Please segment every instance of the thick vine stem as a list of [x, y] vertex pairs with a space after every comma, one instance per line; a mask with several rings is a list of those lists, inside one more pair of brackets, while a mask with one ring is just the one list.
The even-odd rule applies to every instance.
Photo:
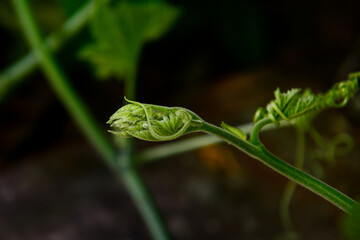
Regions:
[[[349, 197], [334, 188], [304, 172], [283, 161], [272, 154], [261, 144], [257, 137], [251, 136], [253, 137], [252, 141], [256, 143], [256, 144], [245, 141], [239, 138], [225, 130], [208, 123], [204, 122], [201, 128], [202, 131], [216, 136], [220, 138], [256, 159], [257, 159], [274, 170], [293, 181], [315, 193], [347, 213], [349, 213], [356, 204], [356, 202]], [[257, 126], [259, 129], [272, 121], [262, 120], [262, 123]], [[258, 134], [256, 130], [253, 135]]]
[[[153, 146], [148, 148], [144, 150], [135, 155], [136, 163], [141, 165], [142, 164], [149, 163], [153, 161], [156, 161], [176, 155], [191, 151], [202, 147], [221, 143], [222, 140], [212, 135], [205, 134], [205, 135], [193, 137], [159, 145], [160, 146]], [[252, 129], [253, 129], [254, 123], [250, 122], [242, 125], [237, 125], [236, 127], [242, 130], [246, 134], [250, 134]], [[267, 131], [276, 129], [275, 125], [266, 125], [261, 131]], [[286, 122], [281, 124], [280, 128], [291, 126]]]

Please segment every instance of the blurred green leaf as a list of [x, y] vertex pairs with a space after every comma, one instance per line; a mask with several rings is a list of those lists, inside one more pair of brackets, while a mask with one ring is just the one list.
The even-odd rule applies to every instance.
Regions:
[[350, 214], [343, 219], [341, 227], [342, 227], [343, 232], [348, 239], [351, 240], [360, 240], [360, 204], [357, 204], [350, 213]]
[[80, 53], [81, 57], [91, 62], [95, 67], [96, 74], [101, 78], [107, 78], [113, 76], [121, 79], [136, 71], [137, 65], [142, 47], [146, 42], [156, 40], [165, 34], [173, 24], [179, 15], [180, 11], [178, 8], [161, 1], [121, 1], [113, 5], [103, 4], [96, 13], [93, 18], [90, 25], [92, 34], [96, 41], [82, 49]]
[[93, 1], [91, 0], [75, 0], [77, 1], [71, 0], [57, 0], [57, 1], [62, 7], [64, 11], [67, 16], [71, 16], [79, 9], [85, 4], [90, 1]]

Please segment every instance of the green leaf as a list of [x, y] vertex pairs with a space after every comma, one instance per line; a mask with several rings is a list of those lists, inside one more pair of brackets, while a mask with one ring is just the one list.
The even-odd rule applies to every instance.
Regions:
[[58, 3], [62, 5], [62, 7], [67, 16], [71, 16], [72, 15], [81, 7], [89, 1], [87, 0], [76, 0], [78, 1], [70, 0], [57, 0]]
[[227, 124], [224, 122], [222, 122], [221, 125], [222, 128], [239, 137], [244, 140], [246, 140], [246, 138], [247, 138], [245, 133], [241, 130], [240, 129]]
[[279, 88], [275, 92], [275, 100], [271, 101], [267, 107], [267, 111], [272, 114], [269, 114], [270, 118], [274, 121], [279, 121], [280, 119], [289, 121], [301, 115], [314, 109], [318, 109], [322, 102], [322, 98], [314, 95], [309, 91], [305, 92], [305, 94], [301, 94], [301, 89], [293, 89], [285, 93], [280, 93]]
[[345, 236], [350, 240], [359, 240], [360, 238], [360, 206], [358, 203], [352, 210], [349, 215], [348, 215], [344, 218], [343, 219], [341, 226], [342, 229]]
[[335, 84], [326, 94], [321, 94], [315, 95], [310, 90], [306, 90], [302, 95], [301, 89], [293, 89], [286, 92], [282, 93], [279, 88], [274, 92], [275, 98], [267, 105], [266, 109], [262, 108], [259, 108], [254, 117], [254, 121], [256, 122], [266, 117], [273, 121], [274, 124], [279, 125], [281, 120], [289, 121], [309, 114], [313, 114], [329, 107], [341, 107], [345, 106], [350, 98], [353, 97], [358, 90], [358, 80], [360, 73], [349, 74], [349, 80]]
[[180, 10], [176, 7], [161, 1], [119, 1], [115, 5], [105, 4], [101, 4], [99, 8], [92, 18], [90, 28], [95, 42], [84, 47], [80, 52], [80, 56], [89, 61], [94, 65], [96, 73], [100, 78], [116, 77], [120, 79], [125, 78], [137, 71], [138, 62], [142, 48], [146, 42], [156, 40], [164, 35], [171, 27], [180, 14]]

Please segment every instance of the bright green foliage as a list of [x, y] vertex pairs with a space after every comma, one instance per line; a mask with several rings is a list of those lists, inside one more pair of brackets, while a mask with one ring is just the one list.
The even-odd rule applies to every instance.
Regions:
[[224, 122], [222, 122], [221, 125], [222, 128], [239, 137], [244, 140], [246, 140], [246, 138], [247, 138], [245, 133], [241, 130], [240, 129], [229, 125]]
[[85, 4], [90, 1], [86, 0], [76, 0], [78, 1], [70, 0], [57, 0], [64, 10], [65, 14], [69, 16], [73, 15], [79, 9]]
[[355, 94], [359, 89], [358, 80], [360, 76], [360, 72], [358, 72], [356, 73], [349, 74], [349, 79], [350, 80], [337, 83], [328, 91], [324, 97], [325, 104], [326, 108], [327, 106], [334, 107], [342, 107], [346, 105], [350, 99], [350, 98], [354, 96]]
[[187, 109], [176, 107], [166, 107], [147, 104], [143, 104], [133, 101], [126, 100], [131, 103], [124, 106], [117, 111], [112, 115], [107, 123], [113, 127], [114, 131], [108, 131], [114, 134], [123, 137], [135, 137], [143, 140], [152, 141], [163, 141], [175, 139], [183, 134], [196, 130], [196, 127], [202, 125], [202, 120], [195, 114]]
[[82, 49], [81, 53], [81, 57], [91, 62], [95, 67], [97, 75], [101, 78], [106, 78], [112, 76], [119, 78], [125, 78], [135, 73], [142, 48], [146, 42], [155, 40], [161, 37], [172, 26], [179, 15], [180, 11], [178, 8], [164, 2], [151, 0], [143, 1], [132, 1], [119, 1], [112, 5], [103, 3], [93, 17], [90, 25], [92, 34], [96, 41]]
[[346, 105], [348, 101], [358, 90], [358, 82], [359, 74], [351, 74], [348, 81], [344, 81], [336, 84], [325, 94], [321, 94], [315, 95], [308, 90], [301, 94], [301, 89], [294, 89], [287, 91], [289, 92], [281, 93], [279, 87], [274, 93], [276, 98], [270, 102], [265, 109], [263, 108], [259, 108], [255, 115], [254, 120], [256, 122], [266, 117], [270, 119], [274, 124], [279, 125], [281, 120], [290, 121], [306, 114], [316, 112], [329, 107], [342, 107]]
[[350, 240], [359, 240], [360, 238], [360, 205], [358, 204], [357, 204], [350, 213], [350, 214], [345, 217], [342, 222], [342, 229], [345, 235]]
[[[311, 112], [307, 112], [307, 114], [304, 114], [300, 116], [296, 117], [295, 122], [295, 126], [300, 129], [302, 129], [306, 131], [310, 129], [308, 128], [311, 128], [313, 119], [316, 117], [318, 112], [316, 111], [309, 111]], [[303, 92], [302, 97], [303, 98], [308, 98], [308, 97], [313, 95], [313, 94], [310, 89], [307, 89]], [[318, 97], [317, 99], [319, 99]]]
[[[281, 93], [279, 87], [274, 93], [276, 98], [268, 104], [264, 113], [262, 113], [263, 116], [267, 115], [267, 117], [271, 119], [276, 125], [279, 125], [279, 121], [282, 120], [290, 121], [290, 120], [302, 115], [305, 113], [319, 108], [322, 102], [322, 98], [318, 96], [311, 94], [304, 96], [301, 93], [301, 89], [292, 89], [285, 93]], [[259, 119], [253, 119], [256, 121]]]

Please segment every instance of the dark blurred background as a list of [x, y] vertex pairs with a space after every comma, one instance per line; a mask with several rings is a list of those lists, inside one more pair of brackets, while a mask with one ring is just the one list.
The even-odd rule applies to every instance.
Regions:
[[[346, 80], [348, 73], [360, 70], [360, 1], [306, 1], [254, 1], [246, 0], [198, 1], [168, 1], [182, 9], [181, 16], [167, 34], [159, 40], [146, 44], [142, 51], [138, 74], [137, 99], [142, 102], [164, 105], [188, 107], [208, 121], [217, 125], [224, 121], [233, 125], [250, 122], [257, 108], [271, 100], [276, 87], [286, 90], [293, 87], [311, 87], [315, 92], [324, 91], [337, 81]], [[78, 129], [53, 93], [41, 71], [36, 69], [11, 91], [0, 104], [0, 239], [10, 240], [21, 239], [151, 239], [133, 204], [122, 186], [104, 165], [99, 156]], [[283, 233], [278, 212], [278, 204], [286, 180], [261, 164], [226, 145], [216, 145], [143, 165], [140, 171], [166, 222], [174, 239], [275, 239]], [[124, 84], [115, 79], [98, 80], [90, 64], [79, 58], [78, 50], [92, 39], [88, 30], [84, 28], [63, 46], [56, 55], [58, 61], [77, 90], [105, 131], [107, 118], [122, 105]], [[359, 130], [360, 100], [357, 96], [346, 108], [322, 113], [314, 123], [325, 136], [330, 137], [339, 132], [347, 132], [354, 138], [355, 146], [352, 152], [331, 164], [323, 163], [326, 182], [353, 197], [359, 197], [360, 147]], [[291, 214], [301, 239], [344, 239], [338, 227], [342, 213], [333, 206], [306, 190], [298, 188], [291, 205]], [[30, 50], [9, 0], [0, 1], [0, 42], [1, 46], [0, 69], [5, 69]], [[86, 1], [60, 0], [35, 0], [30, 2], [45, 36], [53, 32]], [[264, 141], [271, 151], [292, 162], [295, 156], [294, 129], [278, 129], [263, 134]], [[138, 151], [158, 144], [136, 141]]]

